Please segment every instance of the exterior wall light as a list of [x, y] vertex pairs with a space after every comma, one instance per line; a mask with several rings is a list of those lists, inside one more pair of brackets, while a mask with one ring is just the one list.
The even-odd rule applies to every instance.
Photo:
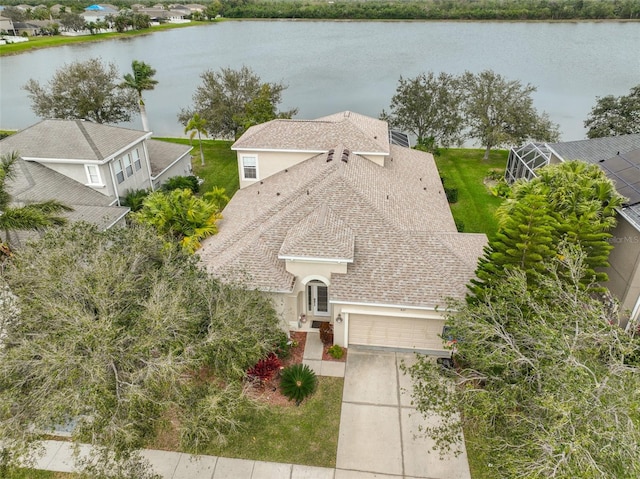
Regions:
[[339, 313], [336, 318], [336, 320], [335, 318], [336, 323], [342, 323], [343, 321], [343, 319], [340, 313]]

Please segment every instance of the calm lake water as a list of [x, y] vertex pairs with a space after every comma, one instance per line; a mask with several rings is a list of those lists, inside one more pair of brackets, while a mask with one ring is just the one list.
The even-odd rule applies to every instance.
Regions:
[[[538, 110], [547, 112], [561, 128], [563, 141], [585, 138], [583, 123], [599, 96], [628, 94], [630, 88], [640, 83], [640, 23], [619, 22], [549, 23], [442, 22], [318, 22], [296, 21], [230, 21], [208, 25], [178, 29], [127, 39], [60, 47], [0, 58], [0, 129], [22, 129], [38, 121], [30, 108], [30, 101], [22, 87], [31, 77], [44, 83], [65, 63], [97, 57], [116, 64], [122, 73], [128, 72], [133, 58], [151, 64], [157, 71], [158, 86], [145, 94], [151, 128], [156, 136], [185, 136], [177, 118], [180, 109], [190, 106], [193, 93], [201, 81], [200, 74], [207, 69], [251, 67], [264, 81], [282, 81], [290, 87], [284, 91], [282, 109], [299, 108], [298, 118], [310, 119], [349, 109], [375, 118], [390, 102], [400, 76], [409, 77], [428, 71], [457, 74], [491, 69], [504, 76], [537, 86], [533, 101]], [[128, 126], [142, 128], [137, 116]]]

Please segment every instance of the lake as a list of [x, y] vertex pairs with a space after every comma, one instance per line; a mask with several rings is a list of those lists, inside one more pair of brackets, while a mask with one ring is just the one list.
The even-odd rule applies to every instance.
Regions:
[[[283, 82], [289, 86], [283, 95], [282, 109], [299, 108], [298, 118], [311, 119], [344, 110], [350, 110], [375, 117], [388, 108], [400, 76], [409, 77], [428, 71], [457, 74], [491, 69], [509, 79], [514, 79], [535, 85], [534, 104], [539, 111], [546, 111], [560, 127], [563, 141], [585, 138], [584, 121], [599, 96], [628, 94], [630, 88], [640, 83], [640, 24], [636, 22], [582, 22], [560, 23], [530, 22], [367, 22], [330, 21], [229, 21], [208, 25], [175, 29], [132, 38], [58, 47], [0, 58], [0, 129], [21, 129], [39, 121], [30, 108], [30, 101], [22, 87], [31, 77], [45, 84], [56, 70], [71, 62], [96, 57], [116, 64], [122, 74], [129, 72], [132, 59], [144, 61], [156, 69], [157, 89], [144, 93], [151, 127], [155, 136], [186, 136], [176, 118], [181, 109], [189, 107], [202, 72], [208, 69], [251, 67], [264, 81]], [[140, 118], [136, 117], [128, 126], [141, 129]]]

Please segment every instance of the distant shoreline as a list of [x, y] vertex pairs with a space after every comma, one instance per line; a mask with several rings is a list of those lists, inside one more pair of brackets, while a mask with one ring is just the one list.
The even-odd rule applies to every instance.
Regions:
[[152, 34], [174, 29], [181, 28], [204, 26], [222, 22], [305, 22], [368, 23], [497, 23], [589, 23], [640, 23], [640, 19], [609, 19], [523, 20], [497, 20], [441, 19], [324, 19], [302, 18], [222, 18], [217, 20], [207, 21], [197, 21], [181, 24], [166, 24], [142, 30], [135, 30], [119, 33], [115, 32], [81, 36], [45, 36], [30, 37], [30, 41], [13, 44], [0, 45], [0, 57], [14, 55], [47, 48], [52, 48], [79, 43], [97, 42]]

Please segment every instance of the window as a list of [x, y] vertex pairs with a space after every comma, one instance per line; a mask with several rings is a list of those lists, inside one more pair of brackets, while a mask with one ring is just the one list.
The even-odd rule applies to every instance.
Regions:
[[127, 176], [128, 177], [132, 176], [133, 174], [133, 166], [132, 161], [131, 154], [127, 154], [124, 158], [125, 168]]
[[136, 149], [132, 152], [135, 169], [137, 171], [141, 169], [141, 160], [139, 154], [138, 149]]
[[123, 164], [121, 159], [117, 159], [114, 163], [115, 174], [118, 184], [122, 183], [125, 179], [123, 169]]
[[257, 158], [254, 156], [242, 156], [243, 169], [243, 173], [244, 179], [257, 179]]
[[85, 165], [87, 175], [88, 179], [88, 184], [93, 185], [102, 185], [99, 170], [97, 165]]

